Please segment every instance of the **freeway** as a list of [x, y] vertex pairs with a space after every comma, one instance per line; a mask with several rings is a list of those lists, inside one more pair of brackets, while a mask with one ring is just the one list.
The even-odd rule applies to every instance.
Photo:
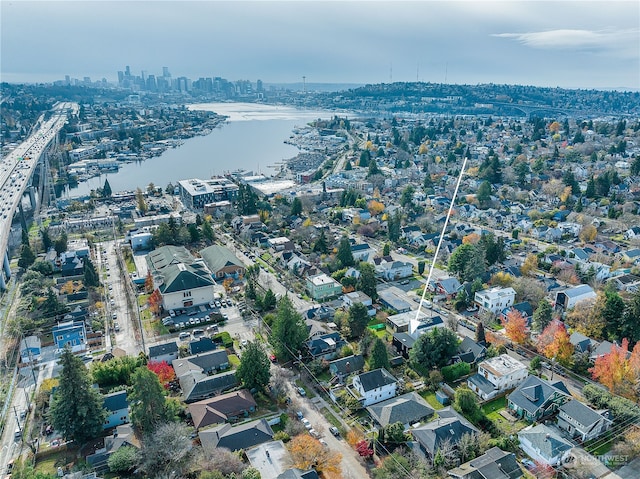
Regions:
[[31, 136], [12, 151], [6, 156], [0, 160], [0, 259], [4, 258], [6, 254], [11, 223], [16, 210], [29, 183], [34, 170], [39, 161], [41, 156], [56, 136], [67, 120], [68, 112], [77, 113], [79, 108], [76, 103], [67, 102], [55, 104], [51, 118], [45, 121], [43, 115], [38, 122], [39, 127]]

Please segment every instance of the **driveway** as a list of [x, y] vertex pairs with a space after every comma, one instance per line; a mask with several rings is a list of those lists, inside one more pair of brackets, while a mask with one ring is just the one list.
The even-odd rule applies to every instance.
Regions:
[[332, 425], [319, 411], [323, 406], [324, 401], [318, 397], [319, 401], [315, 403], [316, 398], [310, 399], [306, 397], [300, 397], [295, 390], [293, 384], [288, 384], [290, 395], [289, 397], [296, 398], [291, 406], [294, 411], [298, 410], [303, 412], [305, 418], [309, 420], [314, 429], [320, 433], [322, 437], [327, 443], [329, 448], [342, 454], [342, 477], [345, 479], [360, 479], [369, 477], [368, 472], [361, 461], [360, 457], [354, 449], [348, 445], [345, 439], [341, 436], [337, 438], [330, 433], [329, 429]]

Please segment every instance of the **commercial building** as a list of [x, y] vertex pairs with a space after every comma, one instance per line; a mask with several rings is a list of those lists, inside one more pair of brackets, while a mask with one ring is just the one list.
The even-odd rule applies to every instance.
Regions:
[[199, 210], [204, 209], [205, 205], [208, 204], [225, 200], [232, 201], [237, 197], [239, 189], [237, 185], [227, 178], [220, 177], [206, 180], [194, 179], [182, 180], [178, 181], [180, 198], [186, 207], [195, 210]]

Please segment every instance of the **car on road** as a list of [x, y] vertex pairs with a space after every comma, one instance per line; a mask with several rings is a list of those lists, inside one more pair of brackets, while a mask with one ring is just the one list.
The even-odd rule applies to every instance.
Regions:
[[302, 423], [307, 430], [311, 430], [312, 428], [312, 426], [308, 419], [307, 419], [303, 417], [301, 420]]
[[337, 437], [340, 435], [340, 432], [338, 428], [334, 426], [331, 426], [329, 429], [330, 433], [334, 436]]
[[113, 320], [117, 319], [117, 315], [114, 311], [114, 313], [112, 313], [112, 319], [115, 319]]
[[313, 437], [317, 439], [319, 439], [321, 436], [319, 432], [312, 428], [313, 429], [309, 429], [309, 434]]
[[196, 339], [204, 336], [205, 335], [205, 331], [201, 329], [194, 329], [192, 332], [194, 338]]
[[408, 280], [403, 280], [398, 284], [403, 285], [408, 285], [410, 281]]
[[303, 415], [302, 411], [297, 411], [296, 414], [297, 418], [300, 420], [304, 419], [304, 415]]
[[114, 330], [115, 332], [119, 332], [120, 330], [120, 326], [118, 322], [116, 320], [114, 323]]
[[327, 442], [322, 438], [319, 439], [320, 445], [321, 443], [324, 447], [328, 448], [329, 447]]
[[248, 345], [248, 341], [245, 339], [243, 339], [240, 344], [242, 348], [244, 348]]
[[306, 395], [306, 392], [304, 388], [300, 387], [297, 387], [296, 390], [299, 395], [303, 397], [307, 396]]
[[189, 332], [181, 332], [179, 335], [179, 339], [184, 341], [185, 340], [190, 339], [191, 335]]

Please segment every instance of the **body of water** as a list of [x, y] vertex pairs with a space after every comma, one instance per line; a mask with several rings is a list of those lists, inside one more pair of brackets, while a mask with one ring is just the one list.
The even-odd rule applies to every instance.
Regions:
[[234, 170], [243, 169], [270, 176], [278, 170], [269, 167], [283, 160], [294, 157], [298, 152], [297, 148], [283, 142], [291, 136], [292, 129], [318, 118], [329, 118], [332, 113], [302, 110], [286, 107], [244, 103], [209, 103], [190, 105], [191, 109], [207, 110], [228, 116], [229, 120], [205, 136], [198, 136], [188, 139], [179, 147], [166, 150], [162, 155], [139, 162], [122, 164], [120, 170], [94, 177], [67, 191], [66, 196], [73, 197], [88, 195], [90, 191], [102, 187], [107, 178], [113, 191], [131, 191], [139, 187], [144, 190], [149, 183], [163, 188], [169, 183], [176, 184], [178, 180], [193, 178], [208, 178]]

